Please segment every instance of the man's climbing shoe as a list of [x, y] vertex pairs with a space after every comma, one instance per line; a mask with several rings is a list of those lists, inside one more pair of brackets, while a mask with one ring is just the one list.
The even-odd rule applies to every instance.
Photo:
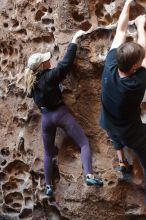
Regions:
[[50, 197], [53, 197], [54, 194], [53, 187], [52, 185], [47, 185], [46, 188], [46, 195]]
[[99, 179], [93, 177], [95, 176], [92, 174], [87, 174], [86, 177], [85, 181], [88, 186], [93, 186], [91, 185], [99, 186], [103, 186], [103, 181]]
[[132, 165], [128, 165], [130, 164], [126, 161], [128, 160], [123, 160], [125, 161], [120, 161], [119, 164], [119, 171], [121, 171], [123, 173], [130, 173], [132, 170]]

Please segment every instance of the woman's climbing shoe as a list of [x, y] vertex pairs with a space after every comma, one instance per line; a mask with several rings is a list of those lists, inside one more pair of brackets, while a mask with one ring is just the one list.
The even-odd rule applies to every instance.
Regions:
[[87, 185], [90, 186], [94, 185], [99, 186], [103, 186], [103, 181], [101, 179], [95, 178], [93, 174], [87, 174], [86, 176], [86, 180], [85, 180]]
[[47, 185], [46, 188], [46, 195], [50, 197], [53, 197], [54, 191], [53, 190], [53, 186], [51, 185]]

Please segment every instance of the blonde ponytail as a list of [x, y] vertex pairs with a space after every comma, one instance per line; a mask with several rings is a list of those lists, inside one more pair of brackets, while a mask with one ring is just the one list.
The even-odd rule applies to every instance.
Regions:
[[24, 79], [25, 91], [27, 95], [30, 95], [35, 82], [36, 82], [36, 78], [38, 71], [34, 72], [34, 71], [28, 68], [26, 68], [24, 74]]

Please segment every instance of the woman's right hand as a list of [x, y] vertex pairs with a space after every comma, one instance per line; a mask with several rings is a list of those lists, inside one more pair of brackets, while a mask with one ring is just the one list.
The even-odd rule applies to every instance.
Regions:
[[76, 43], [77, 39], [81, 36], [86, 34], [86, 32], [82, 30], [80, 30], [76, 32], [72, 39], [72, 43]]

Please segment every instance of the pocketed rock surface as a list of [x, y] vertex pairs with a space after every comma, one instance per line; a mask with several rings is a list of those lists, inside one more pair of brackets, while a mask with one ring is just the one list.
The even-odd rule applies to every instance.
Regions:
[[[89, 0], [64, 0], [60, 1], [54, 0], [27, 0], [2, 0], [0, 4], [0, 110], [0, 135], [1, 139], [0, 144], [0, 219], [25, 219], [58, 220], [62, 219], [79, 220], [137, 220], [146, 219], [144, 203], [143, 173], [138, 160], [134, 154], [130, 152], [126, 152], [134, 162], [133, 177], [128, 181], [124, 180], [120, 173], [114, 169], [117, 158], [111, 142], [104, 131], [99, 126], [99, 120], [101, 85], [101, 77], [105, 59], [115, 33], [118, 18], [123, 6], [124, 1], [120, 0], [113, 1], [107, 0], [97, 1]], [[93, 24], [97, 29], [89, 34], [80, 38], [78, 44], [77, 56], [72, 69], [63, 83], [63, 97], [70, 110], [83, 128], [89, 140], [92, 151], [94, 172], [96, 176], [101, 177], [104, 182], [104, 187], [100, 188], [86, 186], [84, 179], [80, 158], [80, 153], [78, 148], [65, 134], [61, 129], [57, 129], [56, 144], [59, 149], [58, 157], [54, 158], [54, 175], [53, 182], [55, 186], [55, 193], [56, 201], [49, 201], [44, 192], [45, 187], [43, 168], [43, 147], [41, 137], [41, 116], [32, 99], [27, 98], [23, 91], [23, 74], [27, 59], [31, 53], [40, 52], [52, 51], [54, 55], [52, 61], [52, 67], [62, 58], [68, 45], [71, 40], [74, 33], [79, 29], [88, 30]], [[139, 15], [145, 13], [145, 9], [143, 4], [137, 4], [132, 6], [130, 16], [130, 23], [128, 28], [127, 41], [136, 40], [137, 36], [135, 28], [132, 21]], [[60, 176], [58, 173], [59, 168]]]

